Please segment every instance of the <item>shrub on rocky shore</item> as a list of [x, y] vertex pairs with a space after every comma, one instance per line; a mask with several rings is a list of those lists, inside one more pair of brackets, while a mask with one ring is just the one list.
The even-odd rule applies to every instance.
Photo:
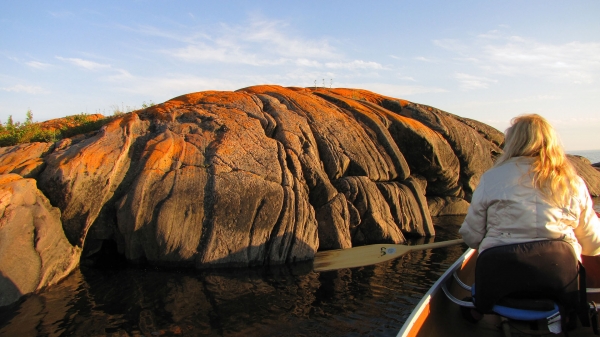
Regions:
[[0, 147], [12, 146], [20, 144], [35, 142], [55, 142], [65, 138], [98, 130], [104, 125], [111, 121], [115, 117], [106, 117], [100, 114], [94, 114], [90, 115], [83, 113], [43, 122], [34, 122], [31, 110], [28, 110], [25, 122], [13, 122], [12, 114], [4, 124], [0, 123]]

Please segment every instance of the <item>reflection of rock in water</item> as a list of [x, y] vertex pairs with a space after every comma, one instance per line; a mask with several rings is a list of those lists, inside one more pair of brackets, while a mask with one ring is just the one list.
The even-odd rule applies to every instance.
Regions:
[[[21, 303], [9, 308], [0, 308], [0, 336], [27, 335], [150, 336], [198, 336], [202, 335], [239, 336], [322, 335], [332, 336], [365, 335], [377, 330], [383, 335], [394, 335], [419, 298], [444, 270], [462, 251], [462, 245], [442, 249], [415, 252], [398, 259], [373, 266], [320, 273], [312, 273], [310, 264], [268, 269], [221, 270], [209, 272], [162, 270], [152, 268], [101, 270], [88, 268], [75, 272], [62, 282], [41, 293], [26, 296]], [[436, 240], [454, 239], [457, 234], [441, 231]], [[416, 244], [428, 243], [432, 238], [410, 241]]]
[[0, 336], [23, 336], [56, 335], [67, 330], [63, 324], [64, 320], [73, 320], [74, 316], [73, 306], [77, 303], [77, 298], [82, 295], [83, 285], [84, 285], [82, 276], [79, 270], [76, 270], [60, 283], [48, 288], [43, 293], [26, 295], [21, 301], [9, 306], [4, 307], [0, 307]]
[[154, 316], [152, 311], [147, 309], [141, 311], [139, 317], [139, 321], [138, 326], [142, 333], [147, 336], [160, 335], [159, 331], [156, 327], [154, 321]]

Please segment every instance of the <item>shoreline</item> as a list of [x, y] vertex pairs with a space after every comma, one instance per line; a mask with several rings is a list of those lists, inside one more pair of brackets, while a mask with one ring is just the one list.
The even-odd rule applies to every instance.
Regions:
[[586, 158], [589, 159], [592, 164], [594, 164], [600, 162], [600, 149], [596, 150], [592, 150], [572, 151], [564, 151], [568, 154], [581, 156]]

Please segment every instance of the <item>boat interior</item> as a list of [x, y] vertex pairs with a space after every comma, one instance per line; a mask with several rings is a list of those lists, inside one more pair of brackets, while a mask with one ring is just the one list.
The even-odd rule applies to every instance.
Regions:
[[[461, 313], [460, 301], [472, 296], [468, 286], [474, 284], [477, 253], [473, 250], [469, 250], [465, 255], [462, 262], [458, 264], [454, 272], [448, 274], [442, 284], [444, 289], [431, 297], [430, 301], [423, 309], [423, 314], [418, 317], [413, 325], [417, 329], [412, 329], [406, 336], [427, 336], [431, 337], [452, 336], [459, 336], [463, 337], [480, 336], [500, 337], [505, 336], [567, 336], [574, 337], [595, 335], [592, 327], [583, 327], [578, 319], [573, 329], [557, 334], [549, 331], [547, 319], [524, 321], [509, 319], [493, 314], [486, 314], [480, 321], [473, 323], [466, 320]], [[600, 303], [600, 261], [600, 257], [590, 257], [584, 256], [583, 261], [587, 274], [586, 281], [588, 290], [587, 299], [595, 309], [595, 303]], [[463, 306], [469, 306], [468, 302], [462, 302]]]

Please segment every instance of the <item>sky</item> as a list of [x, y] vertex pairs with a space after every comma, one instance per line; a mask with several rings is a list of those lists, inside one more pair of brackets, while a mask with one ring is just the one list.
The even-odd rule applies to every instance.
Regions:
[[457, 115], [478, 120], [503, 131], [510, 125], [511, 118], [526, 113], [539, 113], [555, 126], [567, 151], [600, 150], [600, 1], [509, 0], [469, 1], [356, 1], [350, 0], [304, 1], [106, 1], [1, 1], [0, 6], [0, 122], [5, 123], [9, 115], [16, 121], [24, 121], [27, 111], [31, 110], [35, 122], [82, 113], [112, 115], [114, 111], [141, 108], [142, 104], [160, 103], [183, 94], [208, 90], [231, 91], [259, 84], [306, 87], [313, 86], [358, 88], [435, 107]]

